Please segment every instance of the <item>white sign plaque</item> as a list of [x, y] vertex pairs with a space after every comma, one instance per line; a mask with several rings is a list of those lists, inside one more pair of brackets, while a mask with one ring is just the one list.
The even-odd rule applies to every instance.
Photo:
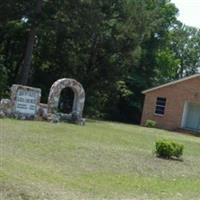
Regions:
[[29, 90], [20, 89], [17, 91], [16, 98], [16, 112], [24, 114], [33, 115], [35, 115], [37, 110], [37, 106], [38, 96], [39, 95], [37, 91]]

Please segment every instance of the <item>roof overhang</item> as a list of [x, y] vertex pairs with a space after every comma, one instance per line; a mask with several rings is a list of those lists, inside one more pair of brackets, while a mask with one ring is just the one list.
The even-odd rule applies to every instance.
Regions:
[[162, 88], [176, 84], [181, 82], [195, 78], [200, 77], [200, 74], [194, 74], [196, 75], [189, 76], [178, 80], [167, 83], [159, 86], [155, 87], [142, 91], [142, 94], [146, 94], [146, 93], [154, 91]]

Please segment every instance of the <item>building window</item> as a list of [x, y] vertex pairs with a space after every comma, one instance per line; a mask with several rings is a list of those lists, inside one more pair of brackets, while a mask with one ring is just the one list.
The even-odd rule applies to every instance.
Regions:
[[165, 113], [166, 102], [166, 98], [161, 97], [157, 97], [156, 106], [155, 110], [155, 114], [162, 115], [166, 114]]

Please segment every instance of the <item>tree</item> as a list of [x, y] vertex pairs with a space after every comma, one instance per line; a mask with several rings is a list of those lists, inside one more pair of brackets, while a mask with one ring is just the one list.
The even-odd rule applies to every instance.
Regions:
[[176, 58], [180, 60], [180, 62], [178, 66], [177, 64], [176, 74], [175, 78], [182, 78], [182, 77], [194, 74], [198, 72], [200, 68], [200, 30], [196, 28], [187, 26], [180, 23], [172, 29], [171, 34], [171, 38], [170, 47], [172, 51], [173, 51]]
[[27, 42], [25, 51], [23, 60], [19, 69], [18, 73], [17, 82], [24, 85], [28, 83], [31, 66], [32, 56], [34, 44], [35, 43], [36, 31], [41, 15], [42, 10], [42, 6], [43, 0], [37, 0], [35, 13], [34, 14], [32, 18], [32, 19], [24, 17], [24, 20], [31, 21], [30, 24], [30, 28], [28, 32]]
[[168, 1], [166, 0], [159, 1], [159, 0], [150, 1], [146, 0], [139, 2], [135, 0], [129, 0], [127, 5], [128, 7], [128, 18], [124, 24], [125, 30], [125, 36], [126, 40], [131, 47], [129, 52], [126, 56], [126, 60], [125, 62], [129, 70], [128, 73], [124, 79], [129, 90], [132, 91], [132, 95], [125, 99], [119, 100], [124, 103], [121, 109], [121, 116], [124, 116], [125, 121], [133, 121], [138, 123], [140, 122], [143, 100], [143, 96], [140, 91], [153, 86], [158, 82], [157, 77], [158, 66], [156, 62], [157, 53], [159, 49], [163, 49], [168, 42], [168, 37], [170, 29], [176, 21], [176, 15], [178, 11], [176, 7]]

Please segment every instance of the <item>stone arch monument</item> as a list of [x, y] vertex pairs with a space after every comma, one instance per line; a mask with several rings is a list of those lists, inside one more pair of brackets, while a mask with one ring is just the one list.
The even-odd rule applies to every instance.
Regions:
[[[84, 107], [85, 99], [85, 93], [84, 89], [80, 83], [73, 79], [65, 78], [64, 78], [56, 81], [51, 87], [48, 99], [48, 115], [49, 120], [54, 121], [71, 121], [77, 123], [82, 123], [83, 121], [82, 115]], [[58, 106], [61, 93], [61, 91], [67, 87], [72, 89], [72, 90], [74, 93], [74, 97], [72, 111], [70, 114], [60, 113], [58, 111]]]

